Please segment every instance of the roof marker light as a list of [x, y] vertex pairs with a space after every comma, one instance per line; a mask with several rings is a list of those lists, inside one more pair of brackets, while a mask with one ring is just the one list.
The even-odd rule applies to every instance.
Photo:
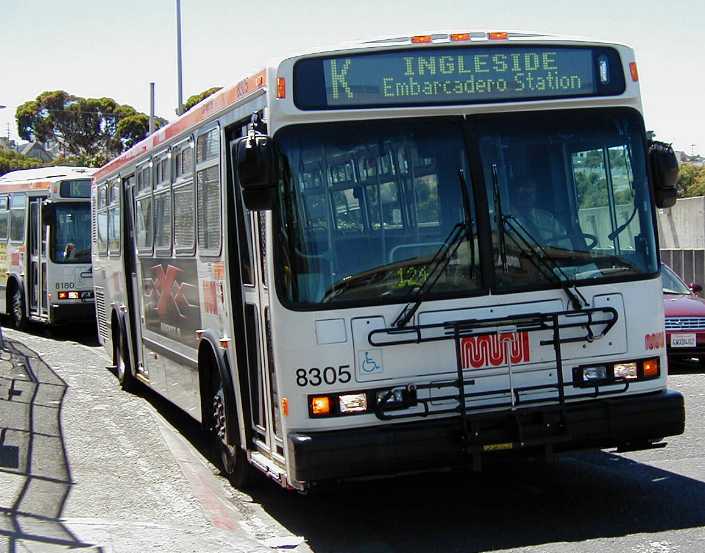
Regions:
[[458, 33], [454, 34], [450, 34], [450, 40], [453, 41], [466, 41], [471, 40], [471, 36], [470, 33]]
[[631, 62], [629, 65], [630, 72], [632, 80], [633, 81], [637, 83], [639, 79], [637, 66], [636, 62]]
[[432, 35], [418, 35], [416, 36], [412, 36], [411, 39], [411, 43], [416, 44], [432, 43]]
[[282, 99], [286, 98], [286, 81], [284, 77], [277, 77], [277, 90], [276, 95], [277, 99]]
[[488, 35], [488, 39], [491, 40], [507, 40], [508, 38], [508, 33], [506, 32], [489, 32]]

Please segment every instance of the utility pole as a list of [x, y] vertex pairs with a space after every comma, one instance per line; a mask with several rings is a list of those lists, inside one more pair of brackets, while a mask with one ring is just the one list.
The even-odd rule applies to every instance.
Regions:
[[149, 135], [153, 134], [155, 130], [155, 83], [150, 81], [150, 101], [149, 124]]
[[177, 63], [178, 85], [178, 98], [177, 115], [181, 115], [183, 112], [182, 66], [181, 28], [181, 4], [180, 0], [176, 0], [177, 31]]
[[692, 144], [690, 145], [691, 151], [691, 156], [694, 156], [695, 154], [695, 148], [696, 144]]

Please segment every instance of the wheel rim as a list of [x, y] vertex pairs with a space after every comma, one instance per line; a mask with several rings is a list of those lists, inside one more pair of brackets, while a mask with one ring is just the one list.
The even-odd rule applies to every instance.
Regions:
[[116, 367], [118, 375], [119, 380], [123, 382], [124, 378], [126, 369], [124, 361], [121, 354], [120, 348], [116, 345], [115, 355], [116, 357]]
[[18, 297], [18, 295], [15, 295], [13, 305], [13, 313], [15, 321], [18, 324], [22, 322], [23, 317], [21, 301], [21, 297]]
[[212, 404], [213, 433], [219, 447], [219, 451], [223, 468], [227, 474], [233, 473], [233, 456], [234, 450], [228, 445], [226, 436], [227, 432], [227, 425], [225, 413], [225, 405], [223, 391], [221, 387], [213, 397]]

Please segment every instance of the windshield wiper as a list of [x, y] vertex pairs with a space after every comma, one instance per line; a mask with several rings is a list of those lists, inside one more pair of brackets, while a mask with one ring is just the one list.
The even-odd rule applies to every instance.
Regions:
[[469, 194], [467, 188], [467, 184], [463, 170], [458, 169], [458, 183], [461, 191], [464, 213], [464, 219], [462, 223], [457, 223], [446, 238], [429, 263], [431, 269], [419, 288], [414, 292], [413, 303], [410, 299], [391, 325], [396, 328], [400, 328], [406, 325], [412, 318], [448, 265], [453, 256], [462, 242], [462, 238], [467, 238], [470, 248], [470, 277], [474, 271], [475, 257]]
[[[492, 175], [495, 198], [495, 209], [497, 220], [499, 247], [503, 270], [507, 271], [505, 235], [505, 230], [511, 231], [513, 240], [520, 250], [528, 254], [528, 259], [538, 271], [551, 280], [558, 283], [565, 292], [574, 308], [579, 311], [589, 304], [587, 300], [561, 267], [539, 242], [516, 217], [503, 213], [499, 188], [496, 164], [492, 164]], [[557, 271], [561, 276], [556, 275]], [[531, 255], [536, 253], [540, 255]]]

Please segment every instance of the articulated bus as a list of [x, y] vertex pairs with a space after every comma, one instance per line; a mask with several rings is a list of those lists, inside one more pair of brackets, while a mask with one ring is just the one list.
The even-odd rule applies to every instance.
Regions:
[[286, 488], [304, 491], [330, 482], [457, 467], [478, 470], [491, 459], [514, 454], [545, 457], [580, 448], [646, 449], [684, 429], [683, 396], [668, 388], [655, 208], [674, 202], [675, 157], [668, 146], [646, 140], [634, 51], [625, 45], [524, 33], [458, 32], [389, 38], [284, 58], [232, 87], [223, 89], [96, 172], [92, 189], [94, 283], [101, 341], [113, 358], [121, 386], [147, 385], [204, 424], [220, 453], [225, 474], [239, 487], [258, 469]]
[[0, 177], [0, 313], [9, 314], [16, 328], [24, 328], [29, 321], [51, 325], [70, 324], [95, 321], [91, 259], [90, 225], [91, 221], [90, 200], [91, 178], [96, 169], [57, 166], [11, 172]]

